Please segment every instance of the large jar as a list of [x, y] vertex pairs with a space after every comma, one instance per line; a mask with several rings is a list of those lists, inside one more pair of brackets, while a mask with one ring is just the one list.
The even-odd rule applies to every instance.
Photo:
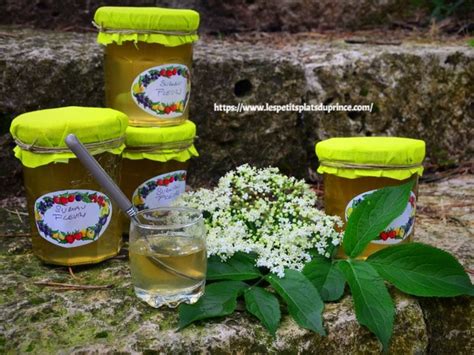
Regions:
[[[168, 206], [185, 191], [188, 166], [190, 157], [199, 156], [194, 146], [194, 140], [196, 133], [196, 127], [194, 123], [188, 120], [183, 125], [168, 127], [157, 127], [149, 128], [128, 126], [126, 133], [126, 148], [123, 153], [121, 189], [132, 201], [136, 209], [141, 210]], [[124, 232], [128, 234], [129, 220], [124, 218], [123, 224]]]
[[114, 180], [119, 181], [121, 156], [124, 146], [124, 136], [127, 123], [127, 116], [119, 111], [103, 108], [67, 107], [30, 112], [20, 115], [13, 120], [10, 131], [16, 142], [15, 155], [22, 163], [25, 188], [32, 235], [33, 252], [46, 263], [70, 266], [74, 265], [96, 263], [116, 255], [121, 247], [121, 227], [118, 209], [66, 145], [63, 139], [70, 133], [76, 134], [105, 170]]
[[[345, 223], [348, 219], [353, 209], [364, 197], [378, 189], [388, 186], [400, 185], [412, 180], [414, 181], [413, 189], [405, 210], [400, 216], [393, 220], [387, 228], [379, 234], [378, 238], [372, 241], [360, 257], [364, 258], [377, 251], [393, 244], [410, 242], [414, 235], [414, 229], [417, 193], [418, 193], [418, 177], [422, 175], [423, 169], [422, 164], [425, 154], [425, 141], [405, 138], [391, 137], [353, 137], [351, 138], [333, 138], [320, 142], [316, 146], [316, 151], [320, 164], [318, 172], [324, 175], [324, 194], [325, 210], [327, 214], [340, 216]], [[338, 257], [345, 257], [343, 248], [339, 248]]]
[[187, 120], [191, 83], [192, 43], [198, 39], [199, 14], [193, 10], [129, 7], [101, 7], [95, 12], [94, 23], [99, 30], [98, 43], [106, 45], [105, 56], [105, 82], [107, 106], [121, 111], [129, 115], [130, 125], [137, 126], [167, 126], [180, 124]]

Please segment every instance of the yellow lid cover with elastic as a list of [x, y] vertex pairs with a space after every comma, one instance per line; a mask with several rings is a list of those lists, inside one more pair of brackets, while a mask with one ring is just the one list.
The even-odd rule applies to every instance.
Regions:
[[163, 162], [171, 160], [176, 160], [182, 162], [186, 161], [194, 156], [199, 156], [194, 144], [194, 140], [196, 133], [196, 125], [192, 122], [188, 120], [181, 125], [164, 127], [135, 127], [129, 126], [126, 131], [126, 148], [123, 153], [123, 157], [132, 160], [146, 159]]
[[17, 145], [14, 149], [15, 155], [21, 161], [24, 166], [33, 168], [55, 162], [66, 162], [75, 156], [67, 147], [64, 140], [68, 134], [73, 133], [80, 139], [93, 154], [97, 154], [101, 152], [107, 152], [120, 155], [124, 148], [125, 132], [128, 122], [128, 117], [122, 112], [108, 108], [78, 107], [64, 107], [27, 112], [18, 116], [12, 121], [10, 131]]
[[200, 17], [198, 12], [188, 9], [174, 9], [154, 7], [126, 7], [107, 6], [98, 8], [94, 16], [94, 24], [99, 30], [97, 41], [101, 44], [107, 45], [112, 43], [121, 44], [125, 41], [156, 43], [172, 47], [194, 42], [198, 39], [197, 30], [199, 26]]
[[425, 142], [421, 140], [397, 137], [352, 137], [342, 138], [333, 138], [316, 143], [316, 151], [320, 164], [317, 172], [336, 175], [341, 177], [350, 179], [362, 177], [385, 177], [399, 180], [403, 180], [408, 178], [415, 174], [422, 175], [423, 171], [422, 163], [425, 156]]

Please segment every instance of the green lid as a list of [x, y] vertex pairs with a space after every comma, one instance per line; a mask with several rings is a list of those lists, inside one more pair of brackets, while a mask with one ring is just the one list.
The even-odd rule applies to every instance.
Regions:
[[64, 140], [68, 134], [73, 133], [80, 139], [93, 154], [108, 152], [115, 154], [120, 154], [124, 148], [125, 130], [129, 121], [126, 115], [119, 111], [107, 108], [75, 107], [58, 108], [41, 110], [30, 112], [17, 116], [11, 124], [10, 131], [17, 145], [14, 149], [16, 157], [22, 161], [23, 165], [33, 168], [55, 162], [66, 162], [75, 156], [67, 147]]
[[126, 148], [123, 153], [124, 158], [135, 160], [142, 159], [146, 159], [163, 162], [171, 160], [176, 160], [182, 162], [186, 161], [194, 156], [198, 156], [198, 153], [194, 146], [194, 140], [196, 133], [196, 125], [192, 122], [188, 120], [181, 125], [165, 127], [135, 127], [129, 126], [126, 131], [126, 138], [125, 142]]
[[320, 142], [316, 144], [316, 153], [320, 162], [318, 172], [331, 174], [346, 178], [370, 177], [386, 177], [401, 180], [407, 179], [414, 174], [422, 175], [423, 169], [422, 163], [425, 156], [425, 142], [421, 140], [396, 137], [351, 137], [349, 138], [333, 138]]
[[177, 46], [193, 42], [198, 39], [197, 30], [199, 26], [199, 13], [195, 11], [187, 9], [173, 9], [154, 7], [119, 7], [107, 6], [98, 8], [94, 17], [94, 25], [99, 29], [98, 42], [105, 45], [113, 43], [121, 44], [125, 41], [156, 43], [162, 44], [166, 46]]

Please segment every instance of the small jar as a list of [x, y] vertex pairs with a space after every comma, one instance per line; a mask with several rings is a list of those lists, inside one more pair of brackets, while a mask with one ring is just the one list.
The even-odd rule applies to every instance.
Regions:
[[[134, 206], [139, 210], [149, 209], [168, 206], [185, 191], [188, 166], [190, 158], [199, 155], [194, 146], [194, 140], [196, 133], [196, 125], [189, 120], [180, 126], [147, 128], [141, 127], [128, 127], [126, 133], [126, 148], [123, 153], [121, 189], [131, 200]], [[128, 234], [129, 224], [129, 219], [123, 218], [123, 232]]]
[[[327, 214], [340, 216], [343, 221], [347, 221], [354, 208], [365, 196], [383, 187], [400, 185], [410, 181], [414, 181], [413, 189], [405, 210], [400, 216], [393, 220], [387, 228], [381, 232], [378, 238], [372, 241], [359, 258], [365, 258], [377, 251], [393, 244], [410, 242], [414, 235], [414, 229], [417, 193], [418, 193], [418, 177], [422, 175], [423, 169], [422, 163], [425, 155], [425, 141], [405, 138], [391, 137], [353, 137], [351, 138], [332, 138], [316, 144], [316, 152], [320, 165], [317, 172], [324, 175], [324, 194], [325, 210]], [[339, 248], [338, 257], [346, 257], [343, 248]]]
[[33, 252], [45, 263], [69, 266], [96, 263], [116, 255], [121, 247], [121, 227], [118, 209], [66, 145], [64, 139], [69, 133], [74, 133], [95, 157], [107, 173], [115, 180], [119, 181], [121, 156], [124, 146], [124, 136], [127, 123], [126, 115], [116, 110], [101, 108], [67, 107], [30, 112], [20, 115], [13, 120], [10, 131], [16, 143], [15, 156], [22, 162], [25, 188], [32, 235]]
[[192, 45], [198, 38], [199, 14], [193, 10], [129, 7], [101, 7], [95, 12], [94, 23], [99, 30], [98, 43], [105, 45], [105, 86], [107, 106], [121, 111], [129, 115], [130, 125], [137, 126], [165, 126], [178, 125], [187, 120], [191, 83]]

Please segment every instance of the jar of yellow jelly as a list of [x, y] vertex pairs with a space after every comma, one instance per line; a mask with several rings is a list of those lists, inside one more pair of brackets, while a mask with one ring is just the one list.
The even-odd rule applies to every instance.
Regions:
[[[168, 127], [128, 127], [126, 133], [126, 147], [123, 153], [121, 189], [131, 200], [134, 206], [139, 210], [168, 206], [185, 191], [188, 166], [190, 158], [199, 155], [194, 146], [194, 140], [196, 133], [196, 127], [194, 123], [188, 120], [183, 125]], [[129, 224], [128, 217], [123, 219], [124, 232], [128, 234]]]
[[[378, 238], [372, 241], [360, 257], [364, 258], [377, 251], [393, 244], [410, 242], [413, 238], [417, 195], [418, 189], [418, 177], [422, 175], [423, 169], [422, 163], [425, 155], [425, 143], [421, 140], [393, 137], [354, 137], [350, 138], [332, 138], [316, 144], [316, 152], [320, 165], [317, 172], [324, 174], [324, 192], [325, 210], [327, 214], [340, 216], [345, 223], [348, 219], [353, 209], [364, 197], [378, 189], [388, 186], [400, 185], [410, 181], [415, 181], [410, 197], [405, 210], [400, 216], [393, 220], [385, 230], [381, 232]], [[339, 248], [338, 257], [345, 257], [343, 248]]]
[[63, 139], [70, 133], [76, 134], [105, 170], [114, 180], [119, 181], [121, 154], [124, 148], [125, 132], [128, 120], [126, 115], [116, 110], [104, 108], [66, 107], [31, 112], [20, 115], [13, 120], [10, 131], [16, 143], [15, 156], [22, 162], [25, 187], [32, 234], [33, 252], [46, 263], [70, 266], [74, 265], [96, 263], [116, 255], [121, 247], [121, 227], [118, 209], [66, 145]]
[[130, 125], [137, 126], [165, 126], [178, 125], [187, 120], [191, 83], [192, 45], [198, 38], [199, 14], [193, 10], [179, 9], [169, 9], [154, 7], [145, 8], [135, 7], [101, 7], [95, 12], [94, 23], [99, 30], [98, 43], [105, 45], [105, 85], [107, 106], [121, 111], [129, 115]]

